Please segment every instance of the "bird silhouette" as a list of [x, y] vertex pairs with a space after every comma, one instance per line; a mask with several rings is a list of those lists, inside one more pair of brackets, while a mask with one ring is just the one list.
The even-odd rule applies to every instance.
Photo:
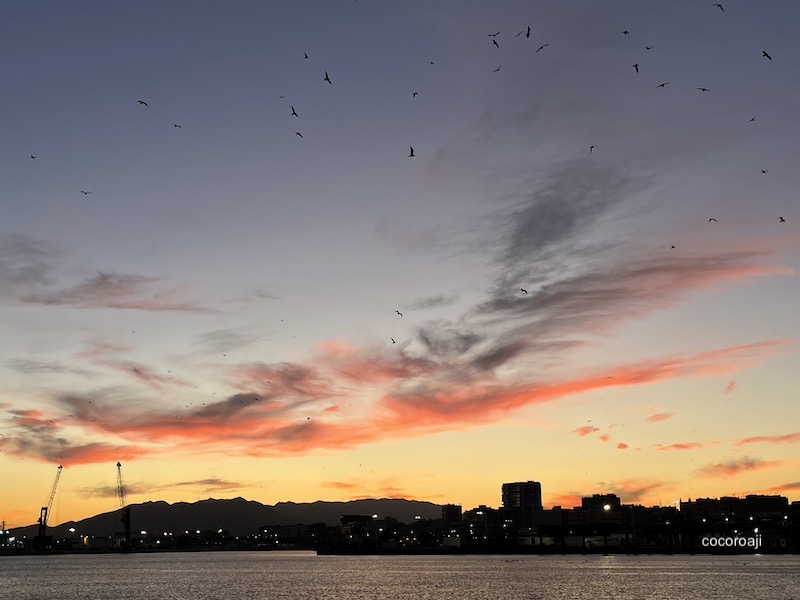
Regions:
[[304, 59], [309, 59], [309, 55], [306, 53], [304, 53]]
[[715, 3], [711, 5], [717, 7], [723, 12], [724, 12], [724, 9], [722, 4], [718, 3]]
[[712, 217], [713, 218], [709, 218], [708, 222], [718, 222], [717, 219]]
[[639, 72], [639, 63], [637, 63], [633, 65], [633, 69], [634, 68], [636, 73], [638, 74]]
[[35, 159], [38, 157], [36, 156], [31, 154], [30, 157], [31, 159]]
[[292, 116], [299, 117], [299, 116], [293, 106], [290, 106], [291, 110], [291, 114]]
[[500, 31], [497, 32], [493, 34], [487, 34], [487, 36], [492, 37], [497, 37], [495, 36], [499, 35]]
[[702, 92], [707, 92], [711, 90], [709, 88], [701, 87], [697, 87], [696, 89]]
[[756, 118], [754, 115], [748, 122], [754, 122]]
[[418, 94], [418, 92], [412, 92], [412, 97], [416, 97]]
[[645, 49], [648, 50], [652, 49], [654, 47], [650, 46], [645, 46]]
[[415, 157], [415, 155], [413, 147], [410, 146], [410, 152], [408, 156], [409, 157]]
[[181, 125], [179, 124], [173, 124], [173, 127], [176, 128], [181, 128]]
[[762, 174], [766, 174], [768, 171], [769, 170], [761, 169], [761, 172]]
[[549, 46], [549, 43], [547, 43], [542, 45], [536, 50], [536, 54], [537, 53], [546, 47]]
[[494, 68], [493, 72], [499, 72], [502, 67], [502, 65], [498, 66], [495, 70]]
[[86, 195], [93, 194], [91, 193], [93, 192], [89, 191], [80, 190], [82, 194]]
[[396, 342], [394, 338], [390, 338], [393, 344], [397, 343]]
[[492, 39], [492, 44], [498, 48], [499, 48], [499, 45], [497, 41], [495, 40], [497, 39]]
[[404, 315], [398, 310], [394, 311], [396, 312], [396, 314], [402, 317]]
[[324, 81], [326, 81], [330, 84], [332, 85], [332, 83], [326, 70], [325, 73]]
[[779, 217], [779, 222], [781, 223], [785, 223], [785, 218], [783, 217]]
[[144, 106], [149, 108], [149, 106], [146, 102], [142, 100], [138, 100], [137, 103]]
[[630, 32], [626, 30], [622, 32], [625, 36], [629, 35]]
[[767, 52], [766, 51], [762, 51], [762, 56], [770, 60], [772, 60], [772, 59], [771, 55]]
[[657, 87], [663, 88], [671, 82], [664, 82], [660, 84]]
[[300, 132], [294, 131], [295, 135], [301, 137], [299, 138], [303, 138], [303, 136]]
[[530, 38], [531, 36], [531, 27], [529, 26], [528, 25], [527, 30], [525, 36], [526, 38]]
[[592, 153], [594, 148], [596, 148], [596, 145], [590, 145], [590, 149], [589, 147], [590, 154]]
[[672, 244], [671, 249], [675, 249], [677, 247], [673, 245]]
[[526, 289], [522, 288], [520, 288], [520, 291], [525, 294], [526, 294], [527, 296], [528, 292]]

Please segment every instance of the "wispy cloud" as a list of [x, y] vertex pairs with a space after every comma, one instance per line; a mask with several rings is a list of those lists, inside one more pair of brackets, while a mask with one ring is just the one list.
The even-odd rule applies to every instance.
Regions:
[[209, 310], [192, 301], [182, 298], [185, 294], [185, 288], [175, 287], [164, 289], [157, 289], [156, 285], [164, 280], [160, 278], [137, 275], [100, 272], [95, 276], [87, 279], [71, 287], [43, 292], [28, 293], [19, 298], [24, 304], [59, 305], [83, 308], [106, 308], [129, 309], [148, 311], [180, 311], [199, 312]]
[[729, 393], [733, 391], [736, 387], [736, 382], [734, 381], [729, 381], [723, 390], [723, 393]]
[[783, 463], [780, 461], [767, 461], [757, 458], [747, 456], [742, 458], [711, 464], [697, 470], [698, 474], [706, 476], [719, 477], [732, 477], [744, 473], [774, 467]]
[[[143, 495], [149, 495], [167, 490], [184, 489], [190, 489], [197, 493], [210, 493], [234, 491], [248, 486], [242, 483], [226, 480], [215, 477], [205, 479], [154, 484], [139, 481], [125, 483], [125, 493], [127, 497]], [[118, 491], [117, 486], [107, 485], [81, 487], [76, 492], [83, 498], [95, 497], [117, 497]]]
[[412, 311], [443, 307], [451, 305], [456, 301], [457, 297], [453, 295], [438, 294], [436, 295], [418, 298], [409, 303], [404, 303], [402, 306], [405, 310]]
[[672, 418], [676, 414], [671, 412], [661, 412], [648, 416], [645, 420], [652, 423], [659, 422]]
[[571, 431], [577, 434], [582, 437], [583, 437], [600, 430], [596, 427], [587, 425], [583, 425]]
[[749, 444], [758, 443], [789, 444], [800, 443], [800, 431], [786, 434], [767, 435], [746, 437], [735, 441], [734, 444], [738, 446]]
[[657, 444], [656, 443], [654, 447], [658, 450], [664, 451], [679, 450], [689, 450], [700, 449], [706, 447], [707, 443], [699, 442], [683, 442], [681, 443], [675, 443], [667, 445]]

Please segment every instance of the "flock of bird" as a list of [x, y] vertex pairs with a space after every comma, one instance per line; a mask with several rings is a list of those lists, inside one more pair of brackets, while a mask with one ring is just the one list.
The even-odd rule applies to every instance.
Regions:
[[[500, 49], [499, 37], [502, 32], [498, 31], [486, 34], [490, 38], [492, 47]], [[527, 26], [512, 37], [515, 38], [523, 37], [529, 40], [533, 35], [531, 26]], [[293, 104], [289, 104], [289, 116], [300, 119], [300, 115]], [[324, 70], [321, 80], [329, 85], [334, 84], [327, 70]], [[551, 43], [543, 43], [538, 45], [534, 53], [537, 54], [549, 47]], [[637, 75], [643, 67], [639, 61], [631, 65]], [[143, 108], [149, 108], [149, 103], [143, 99], [139, 99], [135, 102]], [[762, 50], [761, 56], [770, 61], [774, 60], [767, 50]], [[698, 85], [695, 89], [703, 93], [711, 92], [710, 88]], [[417, 156], [413, 146], [409, 146], [408, 158], [413, 158]], [[599, 145], [592, 143], [589, 147], [589, 154], [594, 154]], [[711, 6], [725, 12], [724, 6], [720, 3], [712, 3]], [[664, 80], [655, 87], [664, 88], [672, 82]], [[304, 140], [303, 132], [295, 130], [293, 135]], [[623, 30], [622, 35], [627, 38], [632, 33], [628, 30]], [[311, 60], [309, 53], [303, 53], [303, 60]], [[708, 223], [718, 223], [717, 219], [713, 217], [708, 219]], [[79, 190], [85, 196], [93, 193], [88, 190]], [[528, 291], [524, 288], [519, 288], [521, 294], [528, 295]], [[173, 123], [173, 128], [180, 129], [183, 127], [178, 123]], [[416, 90], [410, 95], [415, 99], [419, 94]], [[645, 45], [644, 49], [648, 51], [652, 50], [653, 46]], [[779, 223], [786, 223], [785, 219], [782, 215], [779, 219]], [[402, 317], [402, 311], [394, 310], [397, 316]], [[503, 65], [499, 65], [493, 72], [499, 72]], [[396, 344], [396, 338], [390, 337], [391, 343]], [[37, 159], [38, 155], [30, 154], [31, 159]], [[754, 122], [756, 118], [755, 114], [748, 122]], [[761, 174], [766, 174], [769, 170], [761, 169]], [[434, 61], [430, 61], [431, 66], [436, 63]], [[676, 245], [671, 245], [671, 249], [675, 249]], [[286, 97], [280, 96], [281, 100]]]

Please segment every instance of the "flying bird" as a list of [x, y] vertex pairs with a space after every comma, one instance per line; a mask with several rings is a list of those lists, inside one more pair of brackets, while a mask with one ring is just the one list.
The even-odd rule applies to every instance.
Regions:
[[137, 103], [144, 106], [149, 108], [149, 106], [146, 102], [142, 100], [138, 100]]
[[408, 156], [409, 157], [415, 157], [415, 155], [413, 147], [410, 146], [410, 152]]
[[306, 53], [304, 53], [304, 59], [309, 59], [309, 55]]
[[299, 138], [303, 138], [303, 136], [300, 132], [294, 131], [295, 135], [301, 137]]
[[531, 27], [529, 26], [528, 25], [527, 30], [525, 36], [526, 38], [530, 38], [531, 36]]
[[499, 45], [495, 39], [493, 39], [492, 42], [492, 44], [499, 48]]
[[648, 50], [652, 49], [654, 47], [650, 46], [645, 46], [645, 49]]
[[493, 34], [487, 34], [487, 36], [492, 37], [497, 37], [495, 36], [499, 35], [500, 31], [497, 32]]
[[390, 338], [393, 344], [397, 343], [396, 342], [394, 338]]
[[176, 128], [181, 128], [181, 125], [179, 124], [173, 124], [173, 127]]
[[697, 87], [696, 89], [702, 92], [707, 92], [711, 90], [709, 88], [701, 87]]
[[639, 72], [639, 63], [637, 63], [633, 65], [633, 69], [634, 68], [636, 73], [638, 74]]
[[502, 65], [500, 65], [500, 66], [493, 70], [493, 72], [499, 72], [502, 67]]
[[522, 288], [520, 288], [520, 291], [525, 294], [526, 294], [527, 296], [528, 292], [526, 289]]
[[718, 222], [717, 219], [712, 217], [713, 218], [709, 218], [708, 222]]
[[673, 245], [672, 244], [671, 249], [675, 249], [677, 247]]
[[91, 193], [93, 192], [89, 191], [80, 190], [82, 194], [86, 195], [93, 194]]
[[590, 145], [590, 149], [589, 147], [590, 154], [592, 153], [594, 148], [596, 148], [596, 145]]
[[785, 218], [783, 217], [779, 217], [779, 222], [781, 223], [785, 223]]
[[762, 51], [762, 56], [770, 60], [772, 60], [772, 59], [771, 55], [767, 52], [766, 51]]
[[31, 154], [30, 157], [31, 159], [35, 159], [38, 157], [36, 156]]
[[416, 97], [418, 94], [418, 92], [412, 92], [412, 97]]
[[396, 312], [396, 314], [402, 317], [404, 315], [398, 310], [394, 311]]
[[542, 45], [536, 50], [536, 54], [537, 53], [546, 47], [549, 46], [549, 43], [547, 43]]
[[748, 122], [754, 122], [756, 118], [754, 115]]
[[717, 7], [723, 12], [724, 12], [724, 9], [722, 4], [718, 3], [715, 3], [711, 5]]
[[762, 174], [766, 174], [768, 171], [769, 170], [761, 169], [761, 172]]
[[293, 106], [290, 106], [291, 110], [291, 114], [292, 116], [299, 117], [299, 116]]
[[626, 30], [622, 32], [625, 36], [629, 35], [629, 31]]
[[671, 82], [664, 82], [660, 84], [657, 87], [663, 88]]
[[330, 84], [332, 84], [332, 83], [326, 70], [325, 73], [324, 81], [326, 81]]

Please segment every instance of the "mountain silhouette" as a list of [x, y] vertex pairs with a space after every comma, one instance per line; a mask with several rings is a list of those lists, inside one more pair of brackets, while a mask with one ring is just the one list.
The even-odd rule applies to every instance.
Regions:
[[[260, 527], [267, 525], [286, 525], [322, 523], [329, 525], [338, 525], [342, 515], [355, 515], [378, 514], [380, 518], [391, 517], [405, 523], [413, 522], [417, 514], [424, 519], [436, 519], [441, 517], [441, 506], [428, 502], [399, 499], [364, 499], [345, 502], [332, 502], [318, 501], [311, 503], [282, 502], [274, 505], [266, 505], [239, 497], [232, 499], [208, 499], [192, 503], [182, 502], [171, 504], [164, 501], [152, 501], [131, 505], [131, 522], [133, 531], [182, 533], [186, 531], [226, 530], [232, 535], [245, 535], [257, 533]], [[70, 521], [48, 527], [48, 534], [57, 538], [70, 536], [69, 528], [75, 528], [75, 535], [111, 535], [122, 530], [120, 511], [116, 510], [77, 521]], [[13, 529], [13, 535], [33, 537], [37, 532], [37, 524]]]

